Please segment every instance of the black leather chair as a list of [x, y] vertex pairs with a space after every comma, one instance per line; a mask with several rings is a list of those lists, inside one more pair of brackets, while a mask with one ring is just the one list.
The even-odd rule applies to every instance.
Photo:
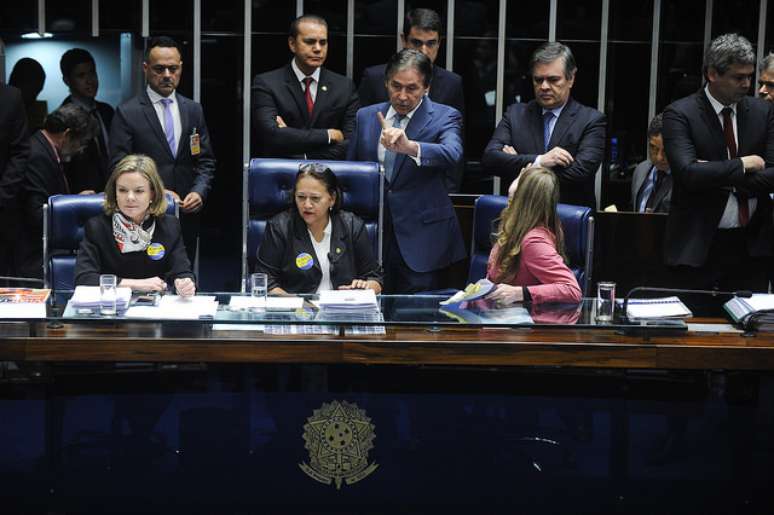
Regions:
[[[77, 251], [83, 237], [85, 223], [91, 218], [103, 212], [104, 193], [86, 195], [57, 195], [50, 197], [44, 208], [43, 233], [43, 252], [44, 286], [53, 290], [52, 298], [57, 301], [56, 292], [69, 291], [74, 290], [74, 271]], [[178, 206], [171, 196], [167, 195], [168, 208], [166, 213], [178, 216]]]
[[381, 262], [381, 237], [380, 224], [382, 213], [382, 188], [379, 171], [379, 164], [373, 162], [324, 161], [264, 158], [251, 160], [245, 176], [243, 207], [243, 232], [242, 281], [244, 285], [249, 272], [254, 270], [258, 251], [269, 218], [290, 206], [292, 202], [291, 193], [299, 166], [306, 163], [318, 162], [327, 166], [335, 173], [342, 189], [342, 208], [355, 214], [364, 220], [377, 259]]
[[[569, 261], [569, 267], [575, 275], [584, 296], [588, 295], [591, 279], [593, 259], [594, 219], [591, 208], [566, 204], [559, 204], [557, 210], [564, 231], [565, 248]], [[493, 234], [496, 229], [494, 223], [507, 204], [507, 196], [483, 195], [475, 202], [471, 256], [468, 281], [474, 282], [486, 276], [487, 261], [493, 242]]]

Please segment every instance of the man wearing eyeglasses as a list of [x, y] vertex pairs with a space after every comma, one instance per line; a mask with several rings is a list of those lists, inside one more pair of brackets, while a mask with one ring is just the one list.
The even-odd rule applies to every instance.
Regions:
[[[432, 63], [436, 61], [442, 41], [442, 24], [440, 16], [432, 9], [416, 8], [407, 13], [401, 38], [404, 47], [418, 50], [429, 58]], [[429, 96], [433, 102], [447, 105], [455, 108], [465, 117], [462, 77], [457, 74], [433, 64]], [[358, 90], [361, 107], [388, 101], [388, 95], [385, 85], [385, 72], [386, 64], [382, 64], [365, 68]], [[458, 191], [463, 168], [459, 166], [448, 171], [445, 182], [449, 192]]]
[[758, 92], [759, 97], [770, 102], [774, 102], [774, 53], [770, 53], [762, 59], [759, 64], [759, 69]]
[[210, 189], [216, 166], [216, 162], [210, 146], [209, 134], [201, 105], [176, 92], [182, 72], [182, 60], [178, 45], [173, 39], [163, 36], [150, 39], [142, 64], [148, 86], [143, 92], [118, 107], [111, 126], [110, 141], [111, 168], [127, 154], [144, 154], [154, 159], [167, 192], [172, 195], [179, 204], [181, 215], [180, 219], [184, 242], [189, 258], [193, 262], [196, 252], [196, 243], [200, 222], [200, 213]]

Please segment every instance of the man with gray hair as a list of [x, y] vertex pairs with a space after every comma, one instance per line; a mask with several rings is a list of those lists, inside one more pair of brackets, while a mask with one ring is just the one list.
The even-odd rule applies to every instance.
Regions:
[[538, 48], [533, 55], [530, 64], [535, 99], [526, 104], [516, 103], [510, 106], [497, 127], [483, 154], [482, 165], [485, 171], [501, 177], [509, 184], [519, 173], [521, 169], [531, 163], [552, 169], [560, 181], [560, 202], [596, 208], [594, 189], [594, 176], [604, 156], [606, 122], [603, 114], [574, 100], [570, 95], [578, 69], [570, 48], [558, 42], [548, 42]]
[[[705, 289], [767, 291], [766, 258], [772, 255], [772, 206], [768, 193], [774, 190], [774, 124], [774, 108], [766, 101], [748, 96], [755, 68], [755, 55], [749, 41], [738, 34], [724, 34], [713, 40], [705, 52], [703, 69], [706, 85], [699, 91], [668, 106], [664, 113], [663, 140], [674, 179], [671, 209], [667, 223], [664, 250], [666, 264], [674, 268], [677, 280], [683, 288]], [[694, 303], [694, 311], [699, 310], [704, 314], [715, 313], [726, 299], [713, 297], [710, 302]]]
[[770, 53], [762, 59], [759, 64], [759, 69], [758, 92], [759, 97], [770, 102], [774, 102], [774, 53]]
[[461, 137], [462, 116], [458, 110], [432, 101], [427, 95], [432, 75], [432, 61], [416, 49], [403, 49], [388, 60], [384, 80], [390, 101], [365, 107], [357, 111], [355, 131], [348, 148], [347, 160], [378, 161], [383, 165], [386, 180], [384, 205], [384, 250], [385, 292], [390, 293], [412, 293], [442, 288], [440, 270], [464, 258], [466, 254], [458, 221], [444, 183], [445, 173], [459, 164], [463, 151]]

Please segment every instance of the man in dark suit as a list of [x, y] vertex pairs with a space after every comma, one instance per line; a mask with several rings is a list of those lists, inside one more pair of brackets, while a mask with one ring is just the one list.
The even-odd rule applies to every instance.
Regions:
[[770, 102], [774, 102], [774, 53], [769, 53], [761, 60], [758, 66], [759, 71], [758, 88], [758, 93], [759, 97]]
[[49, 197], [56, 194], [89, 193], [92, 192], [72, 190], [64, 173], [64, 163], [72, 157], [83, 151], [98, 131], [96, 120], [80, 107], [72, 103], [61, 106], [46, 117], [43, 128], [35, 132], [30, 138], [30, 154], [25, 168], [21, 194], [22, 215], [20, 238], [17, 247], [18, 268], [21, 276], [43, 278], [42, 261], [43, 205], [47, 203]]
[[[774, 111], [771, 105], [763, 100], [747, 96], [755, 69], [755, 55], [748, 40], [736, 34], [725, 34], [712, 41], [705, 52], [703, 68], [706, 84], [703, 89], [668, 106], [664, 113], [663, 137], [674, 180], [671, 210], [667, 222], [664, 248], [666, 264], [675, 268], [678, 284], [686, 288], [767, 291], [765, 259], [772, 255], [772, 207], [768, 193], [774, 190], [774, 127]], [[702, 314], [717, 308], [726, 299], [720, 298], [698, 306]]]
[[208, 130], [201, 105], [176, 92], [182, 71], [182, 61], [177, 43], [169, 37], [156, 37], [149, 42], [143, 64], [144, 73], [148, 84], [143, 92], [118, 107], [110, 130], [111, 168], [127, 154], [139, 153], [147, 155], [154, 159], [166, 189], [180, 205], [181, 215], [180, 219], [184, 242], [190, 261], [194, 262], [200, 219], [200, 213], [210, 189], [216, 166], [215, 158], [211, 149]]
[[658, 114], [652, 119], [647, 132], [649, 158], [638, 164], [633, 174], [632, 185], [632, 203], [634, 211], [642, 213], [669, 213], [672, 191], [672, 176], [668, 161], [665, 154], [662, 134], [663, 120], [662, 115]]
[[550, 168], [556, 173], [560, 183], [560, 202], [596, 208], [594, 188], [596, 172], [603, 158], [605, 146], [605, 118], [603, 114], [576, 101], [570, 95], [577, 69], [573, 54], [568, 47], [558, 42], [551, 42], [543, 45], [536, 50], [530, 62], [535, 99], [526, 104], [517, 103], [510, 106], [497, 127], [483, 154], [482, 165], [485, 171], [503, 178], [506, 184], [512, 182], [522, 169], [530, 163]]
[[74, 103], [89, 112], [95, 119], [98, 125], [98, 130], [96, 136], [82, 153], [73, 157], [70, 162], [65, 163], [65, 172], [73, 190], [90, 190], [96, 192], [101, 192], [111, 172], [110, 167], [108, 136], [114, 112], [113, 108], [108, 104], [95, 100], [100, 85], [93, 56], [86, 49], [74, 48], [65, 52], [60, 59], [60, 66], [63, 82], [69, 87], [70, 95], [64, 99], [63, 104]]
[[323, 68], [328, 49], [328, 28], [325, 19], [312, 15], [304, 15], [292, 21], [288, 41], [289, 47], [294, 56], [289, 64], [278, 69], [258, 75], [253, 80], [252, 91], [254, 134], [257, 144], [261, 146], [261, 154], [268, 157], [283, 157], [342, 160], [346, 153], [346, 145], [354, 127], [354, 118], [359, 105], [354, 83], [346, 77]]
[[29, 154], [29, 144], [27, 136], [27, 122], [21, 92], [17, 89], [0, 83], [0, 276], [15, 276], [17, 272], [14, 262], [14, 249], [18, 239], [19, 213], [18, 193], [22, 186], [24, 171]]
[[377, 161], [383, 164], [387, 184], [385, 188], [384, 241], [385, 291], [389, 293], [409, 293], [440, 288], [438, 271], [466, 256], [457, 218], [444, 184], [444, 175], [448, 169], [457, 165], [462, 156], [461, 115], [456, 109], [434, 102], [426, 96], [432, 74], [432, 63], [424, 54], [412, 49], [404, 49], [390, 58], [386, 69], [387, 85], [390, 101], [360, 109], [357, 114], [356, 129], [348, 150], [348, 160]]
[[[442, 24], [440, 16], [433, 10], [418, 7], [408, 12], [405, 19], [403, 31], [401, 38], [404, 48], [413, 48], [423, 53], [435, 64], [442, 41]], [[453, 107], [465, 115], [462, 78], [457, 74], [433, 64], [431, 83], [429, 94], [434, 103], [440, 103]], [[388, 97], [385, 81], [385, 64], [365, 68], [358, 90], [361, 106], [366, 106], [387, 101]], [[463, 166], [457, 166], [446, 179], [448, 191], [458, 191], [462, 178]]]

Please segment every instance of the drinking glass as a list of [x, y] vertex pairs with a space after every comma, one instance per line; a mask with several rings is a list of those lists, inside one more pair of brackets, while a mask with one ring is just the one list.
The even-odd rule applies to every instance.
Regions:
[[117, 276], [112, 274], [103, 274], [99, 276], [100, 294], [100, 314], [108, 316], [112, 316], [116, 315], [117, 309]]

